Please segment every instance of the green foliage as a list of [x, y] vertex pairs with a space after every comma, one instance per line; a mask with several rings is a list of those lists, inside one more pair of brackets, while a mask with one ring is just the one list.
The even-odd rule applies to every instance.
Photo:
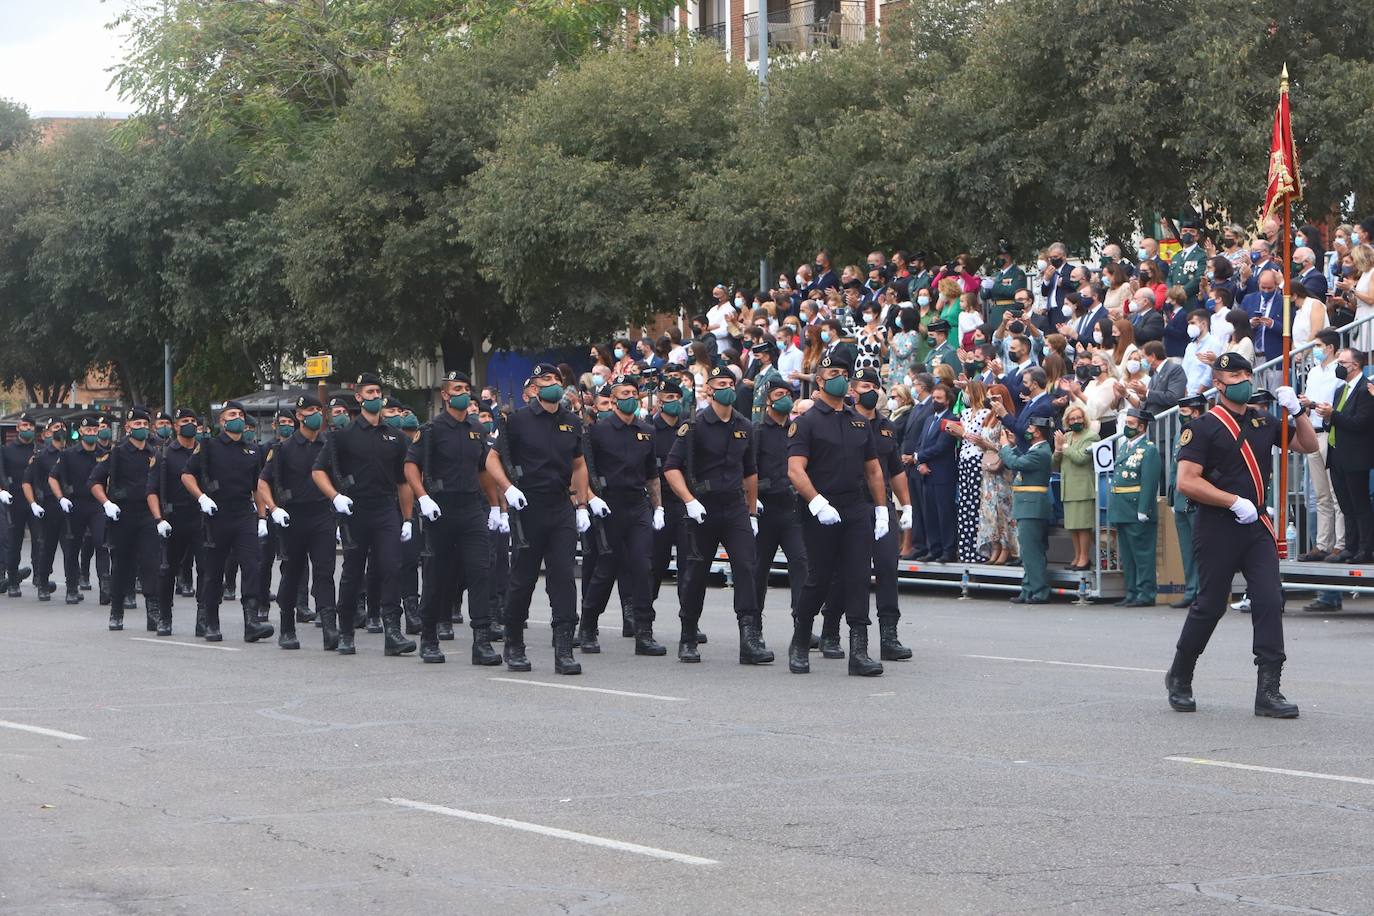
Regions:
[[10, 99], [0, 98], [0, 154], [3, 154], [36, 137], [38, 131], [29, 116], [27, 107]]

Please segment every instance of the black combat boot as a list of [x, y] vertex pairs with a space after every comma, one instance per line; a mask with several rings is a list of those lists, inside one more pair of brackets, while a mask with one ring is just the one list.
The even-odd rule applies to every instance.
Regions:
[[503, 624], [498, 622], [493, 621], [489, 626], [490, 640], [493, 642], [499, 642], [504, 640], [505, 636], [505, 629]]
[[123, 631], [123, 611], [122, 607], [112, 607], [108, 621], [108, 629], [111, 631]]
[[698, 645], [708, 644], [708, 636], [698, 627], [696, 634], [696, 641]]
[[384, 626], [380, 606], [374, 607], [368, 607], [366, 610], [366, 629], [369, 634], [380, 634], [384, 632]]
[[51, 600], [51, 591], [48, 587], [48, 583], [38, 583], [37, 588], [37, 600], [41, 602], [46, 602]]
[[312, 623], [316, 623], [317, 619], [317, 615], [306, 605], [298, 605], [294, 612], [295, 622], [303, 624]]
[[206, 618], [204, 606], [199, 602], [197, 602], [195, 632], [196, 638], [202, 638], [206, 636]]
[[82, 602], [82, 597], [78, 589], [68, 585], [65, 597], [65, 603], [68, 605], [74, 605]]
[[79, 591], [90, 591], [92, 588], [89, 573], [87, 572], [82, 572], [79, 577]]
[[[437, 637], [429, 637], [422, 635], [420, 642], [419, 656], [423, 663], [430, 664], [440, 664], [445, 663], [446, 657], [440, 649]], [[496, 662], [499, 663], [499, 657]]]
[[227, 581], [224, 586], [222, 597], [223, 602], [232, 602], [237, 600], [237, 590], [235, 581]]
[[205, 611], [205, 628], [204, 637], [207, 642], [219, 642], [223, 640], [223, 636], [220, 627], [220, 621], [218, 609], [211, 611], [208, 607]]
[[337, 650], [340, 636], [336, 611], [334, 607], [326, 607], [322, 606], [318, 610], [322, 634], [322, 646], [325, 651], [332, 651]]
[[336, 643], [336, 649], [338, 654], [343, 655], [356, 655], [356, 648], [354, 638], [354, 628], [346, 626], [347, 621], [341, 619], [339, 623], [339, 628]]
[[402, 599], [402, 606], [405, 624], [404, 633], [408, 636], [421, 634], [422, 624], [419, 611], [419, 598], [415, 596], [409, 596]]
[[137, 604], [135, 595], [132, 592], [125, 596], [123, 602], [123, 610], [136, 610]]
[[1193, 694], [1192, 683], [1197, 657], [1176, 651], [1175, 657], [1169, 670], [1166, 674], [1165, 681], [1170, 706], [1177, 712], [1196, 712], [1196, 702]]
[[456, 639], [452, 622], [446, 621], [439, 621], [437, 625], [437, 639], [446, 641]]
[[109, 578], [106, 576], [98, 576], [98, 602], [103, 606], [107, 606], [111, 604], [111, 598], [109, 590]]
[[635, 630], [634, 634], [636, 655], [653, 656], [665, 656], [667, 652], [666, 647], [658, 643], [654, 638], [652, 622], [644, 621], [635, 623]]
[[367, 625], [367, 617], [366, 594], [360, 594], [354, 611], [353, 626], [353, 630], [365, 629]]
[[602, 651], [599, 642], [599, 630], [596, 619], [584, 608], [578, 631], [578, 641], [581, 651], [585, 654], [598, 654]]
[[402, 613], [401, 608], [393, 606], [383, 615], [384, 633], [384, 655], [389, 656], [397, 656], [406, 654], [416, 651], [417, 647], [415, 642], [404, 637], [402, 633], [401, 617]]
[[868, 629], [866, 625], [851, 626], [849, 640], [849, 662], [848, 671], [849, 675], [869, 677], [882, 675], [883, 667], [879, 662], [872, 660], [868, 653]]
[[555, 673], [561, 675], [580, 675], [582, 670], [580, 664], [573, 655], [573, 633], [575, 624], [570, 621], [554, 625], [554, 649]]
[[909, 660], [913, 654], [911, 649], [903, 645], [899, 640], [897, 630], [897, 620], [879, 620], [880, 634], [880, 658], [885, 661], [894, 660]]
[[689, 663], [698, 663], [702, 660], [697, 647], [697, 627], [695, 622], [688, 623], [684, 621], [681, 630], [678, 648], [678, 657], [680, 662]]
[[249, 643], [272, 637], [275, 631], [271, 625], [259, 621], [258, 614], [258, 604], [257, 599], [245, 599], [243, 606], [244, 632], [244, 641]]
[[170, 601], [166, 606], [162, 606], [159, 601], [159, 610], [157, 636], [172, 636], [172, 609]]
[[503, 650], [504, 660], [509, 671], [516, 672], [528, 672], [532, 670], [532, 666], [526, 655], [526, 650], [523, 639], [523, 633], [508, 629]]
[[278, 636], [278, 647], [285, 650], [298, 650], [300, 645], [296, 630], [295, 612], [284, 612], [279, 615], [280, 619], [280, 632]]
[[195, 592], [194, 586], [189, 578], [178, 577], [176, 584], [176, 595], [183, 597], [195, 597]]
[[489, 628], [474, 626], [473, 631], [473, 641], [471, 653], [472, 665], [485, 666], [499, 665], [502, 657], [492, 648]]
[[156, 632], [160, 620], [160, 616], [156, 599], [145, 597], [144, 601], [145, 605], [146, 623], [146, 628], [148, 632]]
[[738, 621], [740, 640], [739, 660], [741, 664], [752, 665], [771, 664], [774, 660], [774, 653], [765, 646], [762, 640], [759, 619], [753, 615], [746, 615]]
[[1260, 664], [1258, 668], [1256, 697], [1255, 702], [1255, 715], [1276, 718], [1297, 718], [1299, 714], [1298, 706], [1288, 701], [1280, 691], [1282, 662], [1266, 662]]
[[622, 615], [622, 638], [635, 637], [636, 633], [635, 624], [631, 610], [622, 603], [621, 607]]
[[791, 673], [802, 674], [809, 673], [809, 651], [813, 637], [811, 631], [811, 622], [794, 620], [794, 631], [788, 653], [789, 669]]
[[829, 659], [844, 659], [846, 654], [840, 643], [840, 637], [839, 632], [840, 622], [838, 617], [831, 619], [823, 619], [822, 631], [820, 638], [820, 650], [823, 657]]

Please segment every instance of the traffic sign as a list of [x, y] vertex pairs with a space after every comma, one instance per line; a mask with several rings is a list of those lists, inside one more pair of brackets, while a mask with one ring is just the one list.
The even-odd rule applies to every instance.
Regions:
[[306, 359], [306, 377], [311, 379], [326, 378], [333, 374], [332, 355], [320, 354]]

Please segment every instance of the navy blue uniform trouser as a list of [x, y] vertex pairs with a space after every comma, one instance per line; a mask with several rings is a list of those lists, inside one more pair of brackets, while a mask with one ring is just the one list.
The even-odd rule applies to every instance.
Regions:
[[577, 589], [574, 583], [574, 560], [578, 538], [574, 508], [565, 494], [526, 493], [530, 503], [518, 515], [528, 547], [512, 548], [512, 561], [505, 618], [508, 642], [523, 644], [523, 630], [528, 619], [530, 603], [542, 565], [545, 575], [545, 589], [550, 603], [552, 624], [577, 624]]
[[1177, 646], [1178, 651], [1186, 655], [1201, 656], [1218, 623], [1228, 608], [1235, 572], [1240, 571], [1245, 578], [1251, 603], [1251, 620], [1253, 631], [1253, 653], [1257, 664], [1285, 661], [1282, 615], [1284, 601], [1281, 586], [1276, 543], [1268, 528], [1259, 521], [1244, 526], [1233, 519], [1199, 511], [1194, 520], [1194, 551], [1199, 580], [1198, 595], [1186, 618]]
[[765, 605], [771, 563], [780, 546], [786, 558], [792, 609], [797, 608], [808, 568], [800, 511], [797, 499], [788, 492], [762, 498], [764, 509], [758, 518], [759, 530], [756, 540], [756, 568], [755, 575], [756, 605], [761, 614]]
[[[16, 488], [11, 493], [13, 500], [8, 507], [8, 536], [6, 566], [12, 575], [21, 565], [21, 555], [24, 536], [31, 523], [32, 518], [30, 509], [20, 489]], [[30, 557], [30, 565], [34, 565], [35, 560], [31, 542]]]
[[705, 523], [699, 524], [688, 518], [683, 521], [678, 549], [678, 558], [686, 558], [690, 552], [685, 545], [688, 538], [694, 538], [701, 560], [679, 560], [678, 591], [682, 629], [687, 632], [695, 630], [702, 612], [707, 582], [717, 548], [723, 546], [728, 554], [733, 582], [733, 605], [738, 621], [751, 616], [758, 610], [755, 581], [756, 555], [753, 531], [741, 492], [705, 494], [700, 499], [706, 510]]
[[929, 554], [941, 556], [957, 555], [958, 549], [956, 515], [956, 484], [929, 484], [925, 486], [923, 506], [925, 537]]
[[[50, 497], [41, 501], [40, 505], [46, 510], [44, 518], [35, 520], [35, 529], [36, 541], [41, 541], [41, 549], [34, 553], [33, 575], [35, 584], [50, 582], [59, 542], [63, 540], [64, 515], [56, 499]], [[73, 580], [72, 585], [77, 585]]]
[[[897, 564], [899, 559], [900, 531], [896, 523], [896, 514], [890, 511], [890, 527], [888, 533], [880, 540], [873, 542], [872, 561], [872, 571], [876, 601], [877, 617], [880, 623], [897, 623], [900, 618], [898, 598], [898, 575]], [[838, 636], [840, 619], [844, 614], [844, 591], [839, 575], [834, 575], [823, 611], [823, 634], [827, 636]]]
[[479, 494], [447, 495], [441, 493], [433, 497], [441, 509], [441, 517], [434, 522], [424, 521], [425, 533], [431, 555], [424, 563], [425, 581], [420, 604], [423, 640], [437, 640], [437, 623], [449, 616], [463, 589], [467, 591], [471, 626], [475, 629], [488, 627], [491, 621], [490, 580], [491, 553], [489, 531], [486, 524], [488, 505]]
[[[202, 596], [208, 627], [218, 628], [220, 623], [219, 611], [224, 597], [226, 564], [233, 558], [242, 572], [239, 594], [240, 603], [246, 609], [250, 601], [260, 601], [263, 596], [256, 594], [260, 548], [257, 532], [257, 518], [253, 512], [236, 512], [228, 514], [221, 508], [217, 514], [208, 519], [209, 543], [205, 547], [206, 566], [203, 581]], [[116, 595], [121, 593], [112, 588], [112, 593]]]
[[354, 547], [344, 551], [343, 566], [339, 584], [339, 627], [341, 634], [351, 635], [354, 629], [353, 610], [356, 606], [359, 592], [364, 586], [366, 568], [375, 578], [376, 588], [369, 587], [369, 600], [375, 599], [383, 616], [399, 613], [399, 585], [401, 558], [400, 511], [393, 501], [374, 505], [354, 503], [353, 514], [346, 521]]
[[852, 628], [869, 626], [869, 584], [873, 555], [873, 511], [868, 501], [856, 501], [845, 505], [833, 505], [840, 516], [840, 523], [824, 526], [808, 511], [803, 521], [803, 532], [809, 559], [806, 582], [793, 616], [798, 627], [810, 628], [831, 590], [833, 577], [839, 580], [838, 604]]
[[63, 543], [64, 563], [64, 577], [68, 591], [77, 591], [80, 579], [80, 554], [87, 537], [93, 533], [97, 518], [104, 519], [103, 509], [96, 501], [73, 501], [72, 512], [67, 515], [66, 532]]
[[655, 618], [651, 595], [650, 569], [653, 544], [652, 511], [647, 496], [642, 492], [629, 496], [607, 493], [605, 498], [611, 510], [610, 515], [593, 523], [602, 527], [610, 550], [598, 554], [595, 568], [583, 592], [583, 625], [594, 626], [608, 603], [613, 585], [618, 584], [621, 596], [637, 623], [652, 623]]
[[132, 594], [135, 576], [150, 584], [158, 582], [159, 547], [151, 513], [147, 511], [131, 511], [125, 507], [119, 521], [106, 521], [111, 553], [111, 584], [112, 608], [119, 608], [120, 596]]
[[172, 607], [175, 583], [180, 569], [187, 558], [194, 558], [202, 549], [202, 535], [203, 523], [201, 514], [195, 504], [178, 506], [163, 505], [164, 518], [172, 525], [172, 530], [162, 549], [166, 550], [167, 564], [166, 569], [159, 568], [157, 594], [161, 611], [166, 616]]
[[283, 623], [293, 616], [301, 599], [301, 590], [307, 562], [310, 570], [311, 585], [317, 608], [322, 612], [334, 610], [336, 606], [334, 581], [336, 520], [331, 506], [325, 502], [285, 506], [290, 518], [290, 526], [277, 530], [278, 548], [281, 555], [281, 576], [277, 590], [277, 601]]

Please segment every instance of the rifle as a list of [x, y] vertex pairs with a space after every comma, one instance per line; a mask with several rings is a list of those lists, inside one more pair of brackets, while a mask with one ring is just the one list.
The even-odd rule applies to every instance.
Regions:
[[[703, 493], [710, 492], [709, 482], [697, 481], [695, 473], [694, 423], [689, 419], [684, 438], [685, 457], [683, 471], [688, 487], [694, 498]], [[687, 561], [701, 562], [705, 560], [700, 551], [696, 535], [696, 522], [689, 515], [683, 520], [682, 531]]]
[[[220, 485], [213, 478], [210, 465], [210, 456], [213, 439], [208, 439], [201, 443], [200, 453], [202, 457], [200, 486], [203, 494], [209, 496], [218, 491]], [[210, 516], [202, 511], [201, 516], [203, 547], [208, 550], [216, 549]]]
[[[600, 497], [605, 487], [605, 479], [596, 474], [594, 458], [594, 446], [591, 441], [591, 430], [590, 425], [583, 440], [583, 456], [587, 467], [589, 482], [589, 488], [594, 496]], [[611, 549], [602, 519], [589, 511], [591, 522], [591, 530], [597, 540], [597, 545], [599, 553], [610, 553]]]
[[[289, 503], [292, 499], [292, 491], [281, 486], [281, 447], [289, 440], [275, 442], [269, 447], [268, 457], [272, 467], [268, 482], [269, 488], [273, 497], [274, 504], [280, 507], [285, 503]], [[286, 540], [280, 536], [280, 532], [275, 532], [276, 549], [283, 567], [287, 564], [288, 560], [286, 553]]]
[[[521, 467], [512, 464], [508, 434], [508, 421], [503, 417], [498, 423], [495, 437], [497, 454], [504, 473], [513, 485], [518, 485], [519, 479], [523, 476]], [[524, 533], [522, 520], [519, 511], [513, 509], [509, 512], [511, 535], [511, 551], [528, 548], [529, 545]]]
[[[337, 492], [347, 495], [347, 488], [352, 486], [354, 480], [351, 475], [345, 476], [340, 473], [336, 443], [335, 434], [331, 432], [328, 437], [326, 447], [329, 452], [330, 473]], [[351, 534], [351, 527], [348, 516], [340, 513], [336, 513], [341, 547], [346, 551], [355, 549], [357, 545]]]
[[[433, 431], [431, 423], [421, 429], [423, 465], [422, 472], [422, 483], [427, 493], [443, 491], [443, 480], [434, 479], [431, 475]], [[430, 536], [429, 525], [423, 514], [417, 511], [413, 513], [422, 535], [422, 542], [419, 556], [422, 564], [434, 556]]]

